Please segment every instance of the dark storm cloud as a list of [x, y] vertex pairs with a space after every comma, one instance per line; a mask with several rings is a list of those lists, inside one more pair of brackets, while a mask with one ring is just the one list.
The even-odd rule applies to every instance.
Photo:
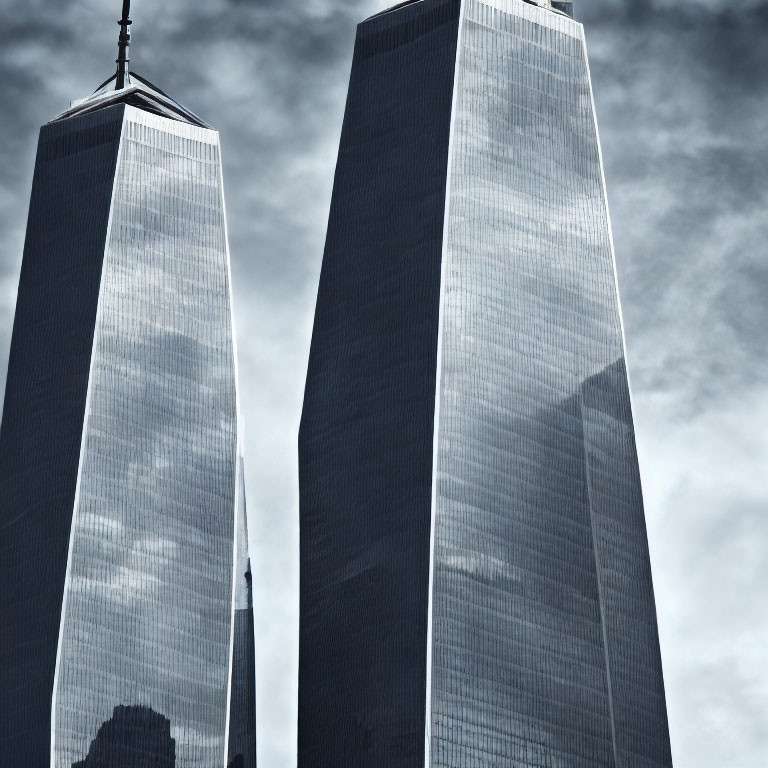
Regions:
[[[768, 363], [763, 352], [768, 316], [767, 200], [768, 192], [768, 2], [755, 0], [576, 0], [576, 16], [585, 23], [604, 153], [622, 293], [677, 768], [763, 768], [768, 737], [768, 667], [765, 568], [768, 557], [768, 492], [764, 480], [768, 447], [759, 432], [768, 418]], [[388, 3], [364, 0], [134, 0], [132, 66], [216, 126], [222, 137], [240, 359], [257, 631], [260, 766], [282, 768], [295, 764], [297, 625], [297, 542], [296, 438], [314, 303], [356, 23]], [[0, 370], [5, 370], [38, 126], [110, 75], [116, 52], [118, 0], [0, 0]]]
[[629, 335], [642, 324], [643, 341], [656, 349], [653, 366], [635, 367], [635, 381], [645, 387], [691, 387], [690, 408], [707, 408], [715, 398], [750, 381], [768, 379], [768, 365], [756, 354], [763, 343], [760, 332], [768, 321], [768, 309], [758, 296], [768, 288], [768, 261], [764, 258], [768, 221], [765, 217], [768, 137], [763, 127], [768, 119], [768, 49], [763, 42], [768, 23], [768, 3], [713, 9], [687, 4], [642, 3], [638, 8], [617, 3], [597, 13], [585, 2], [585, 20], [591, 45], [598, 112], [602, 119], [604, 148]]
[[634, 363], [634, 383], [644, 387], [689, 388], [688, 409], [702, 409], [735, 388], [768, 378], [768, 364], [757, 354], [763, 343], [760, 330], [768, 325], [768, 306], [758, 298], [768, 287], [768, 261], [764, 258], [768, 219], [762, 215], [768, 201], [768, 136], [763, 127], [768, 119], [768, 49], [763, 42], [768, 23], [768, 3], [708, 6], [691, 3], [590, 3], [584, 0], [582, 12], [590, 45], [598, 111], [601, 123], [628, 334], [654, 349], [644, 354], [646, 365]]

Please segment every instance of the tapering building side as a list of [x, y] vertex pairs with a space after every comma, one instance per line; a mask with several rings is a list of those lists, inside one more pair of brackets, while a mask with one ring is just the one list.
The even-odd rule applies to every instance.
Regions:
[[137, 768], [255, 766], [255, 712], [242, 712], [233, 700], [252, 708], [253, 668], [253, 623], [250, 600], [231, 287], [218, 133], [146, 81], [126, 73], [124, 88], [104, 88], [41, 128], [0, 433], [0, 602], [4, 616], [0, 668], [0, 750], [7, 765], [92, 768], [118, 764]]
[[351, 763], [372, 768], [463, 768], [470, 767], [668, 768], [672, 766], [656, 617], [606, 196], [583, 28], [571, 18], [571, 3], [515, 0], [417, 0], [367, 20], [358, 31], [319, 290], [300, 435], [301, 585], [299, 768]]
[[256, 730], [255, 647], [252, 584], [252, 577], [248, 546], [244, 467], [241, 458], [240, 467], [236, 545], [235, 593], [229, 727], [228, 736], [228, 758], [230, 768], [256, 768]]

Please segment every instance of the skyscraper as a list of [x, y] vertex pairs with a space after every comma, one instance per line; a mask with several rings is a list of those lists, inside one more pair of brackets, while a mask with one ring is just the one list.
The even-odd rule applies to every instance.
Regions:
[[317, 302], [300, 435], [301, 597], [298, 768], [350, 765], [372, 768], [669, 768], [671, 757], [654, 600], [604, 178], [583, 29], [572, 17], [571, 3], [542, 0], [412, 0], [364, 21], [358, 29]]
[[3, 765], [64, 768], [169, 768], [255, 765], [254, 680], [239, 677], [253, 674], [253, 639], [230, 274], [218, 132], [128, 68], [129, 2], [124, 2], [117, 76], [41, 129], [11, 347], [0, 441], [0, 605], [3, 616], [0, 655], [0, 751]]

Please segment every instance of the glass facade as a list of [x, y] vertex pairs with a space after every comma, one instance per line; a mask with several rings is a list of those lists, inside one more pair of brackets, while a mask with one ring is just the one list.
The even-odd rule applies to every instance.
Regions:
[[[454, 21], [455, 68], [443, 62], [451, 76], [452, 110], [434, 110], [421, 128], [427, 138], [450, 126], [443, 195], [423, 194], [415, 212], [409, 193], [414, 179], [437, 178], [411, 159], [411, 175], [397, 172], [413, 146], [392, 127], [409, 125], [413, 111], [398, 77], [418, 83], [424, 98], [445, 98], [444, 81], [426, 68], [417, 51], [444, 2], [420, 0], [360, 25], [320, 285], [300, 442], [302, 581], [299, 768], [334, 764], [338, 739], [365, 726], [359, 744], [349, 739], [356, 765], [385, 766], [385, 746], [405, 734], [401, 711], [413, 705], [413, 688], [376, 674], [394, 668], [419, 684], [418, 701], [427, 711], [421, 749], [401, 755], [398, 766], [445, 768], [670, 768], [671, 760], [658, 636], [608, 212], [583, 29], [566, 14], [520, 0], [463, 0]], [[416, 337], [436, 351], [430, 403], [396, 391]], [[406, 324], [399, 313], [404, 288], [434, 272], [434, 257], [442, 260], [440, 286], [406, 307], [412, 322], [423, 312], [430, 322]], [[399, 600], [405, 617], [423, 609], [427, 624], [410, 623], [422, 635], [426, 677], [417, 676], [412, 636], [396, 621]], [[401, 56], [365, 70], [363, 38], [383, 33]], [[345, 702], [332, 722], [308, 709], [306, 687]], [[336, 653], [366, 660], [362, 669], [379, 687], [374, 695], [360, 672], [346, 676], [327, 662]], [[400, 499], [428, 486], [431, 542], [423, 539], [424, 498], [403, 517]], [[441, 253], [414, 247], [436, 221], [441, 229]], [[386, 602], [374, 600], [376, 572], [392, 574]], [[428, 438], [432, 461], [417, 463], [410, 454]], [[426, 597], [416, 569], [428, 556], [430, 577]], [[376, 316], [360, 311], [359, 296], [378, 304]], [[403, 467], [386, 458], [382, 445], [408, 461]], [[407, 599], [396, 588], [403, 573], [410, 579]], [[365, 400], [353, 389], [372, 378]], [[378, 196], [378, 206], [362, 207], [361, 198]], [[386, 357], [391, 346], [403, 359]]]
[[582, 27], [559, 15], [510, 0], [465, 0], [461, 25], [447, 220], [437, 465], [432, 633], [431, 766], [448, 768], [487, 763], [503, 766], [566, 764], [572, 768], [670, 766], [665, 706], [643, 512], [624, 362], [623, 342], [609, 225]]
[[2, 755], [14, 765], [90, 768], [113, 765], [139, 768], [255, 767], [255, 710], [253, 635], [229, 269], [218, 133], [182, 115], [175, 120], [132, 105], [133, 89], [114, 93], [105, 106], [101, 92], [41, 129], [0, 436], [0, 473], [5, 491], [0, 502], [0, 597], [4, 618], [0, 679]]
[[169, 720], [178, 765], [204, 768], [223, 763], [229, 669], [237, 447], [237, 408], [224, 219], [217, 133], [126, 106], [121, 151], [117, 166], [109, 234], [103, 268], [85, 420], [77, 502], [73, 519], [54, 705], [55, 768], [67, 768], [87, 754], [91, 741], [118, 705], [148, 707]]

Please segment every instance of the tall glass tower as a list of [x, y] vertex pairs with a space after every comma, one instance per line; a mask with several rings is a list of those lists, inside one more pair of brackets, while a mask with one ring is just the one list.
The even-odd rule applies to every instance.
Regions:
[[0, 439], [0, 603], [3, 618], [0, 636], [0, 749], [3, 765], [63, 768], [204, 768], [255, 765], [253, 639], [230, 274], [218, 133], [158, 89], [127, 70], [129, 23], [125, 2], [117, 76], [41, 129], [14, 325]]
[[363, 22], [358, 30], [317, 303], [300, 435], [301, 589], [299, 768], [350, 765], [381, 768], [665, 768], [672, 765], [652, 582], [605, 186], [583, 29], [572, 17], [571, 3], [515, 0], [411, 0]]

